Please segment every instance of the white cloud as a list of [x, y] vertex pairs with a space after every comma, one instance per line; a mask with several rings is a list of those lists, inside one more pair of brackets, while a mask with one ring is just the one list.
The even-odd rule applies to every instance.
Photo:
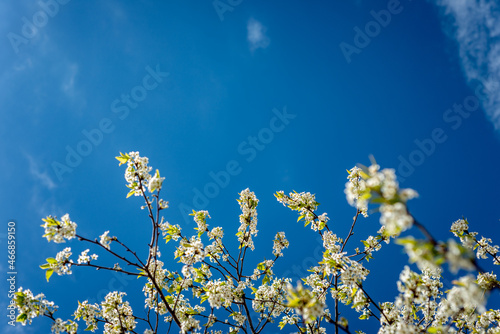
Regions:
[[77, 64], [75, 63], [70, 63], [66, 65], [66, 69], [64, 74], [63, 77], [61, 87], [62, 91], [69, 97], [73, 98], [76, 94], [75, 87], [75, 78], [78, 73], [79, 68]]
[[247, 26], [247, 39], [250, 45], [250, 49], [252, 52], [259, 48], [266, 48], [270, 44], [270, 40], [266, 33], [267, 28], [257, 21], [252, 18], [248, 21]]
[[27, 154], [25, 154], [26, 157], [29, 163], [29, 172], [32, 177], [38, 181], [44, 186], [49, 189], [52, 189], [56, 187], [56, 185], [49, 175], [47, 171], [41, 171], [35, 159], [31, 156]]
[[457, 41], [463, 69], [468, 80], [478, 80], [485, 88], [486, 96], [482, 103], [487, 115], [498, 131], [500, 127], [500, 7], [495, 1], [479, 0], [436, 0], [437, 4], [444, 8], [444, 15], [452, 19], [452, 26], [445, 26], [446, 30], [450, 30], [452, 35]]

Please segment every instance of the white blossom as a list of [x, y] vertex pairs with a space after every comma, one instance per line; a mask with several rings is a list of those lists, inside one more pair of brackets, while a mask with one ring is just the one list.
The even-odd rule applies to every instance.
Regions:
[[273, 241], [273, 254], [276, 256], [283, 256], [282, 250], [288, 247], [289, 243], [285, 236], [285, 232], [278, 232], [275, 237]]
[[56, 243], [62, 243], [66, 240], [70, 240], [76, 236], [76, 230], [77, 224], [71, 221], [68, 214], [66, 214], [60, 218], [62, 219], [58, 221], [56, 217], [49, 216], [44, 219], [45, 224], [41, 225], [45, 229], [45, 233], [43, 236], [47, 238], [47, 241], [53, 241]]
[[108, 237], [109, 231], [107, 231], [105, 232], [100, 237], [100, 244], [104, 246], [105, 248], [110, 249], [110, 245], [112, 240], [113, 240], [113, 237]]

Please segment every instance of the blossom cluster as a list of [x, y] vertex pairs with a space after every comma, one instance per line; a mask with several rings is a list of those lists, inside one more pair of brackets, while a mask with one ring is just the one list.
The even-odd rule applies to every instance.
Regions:
[[500, 259], [497, 255], [499, 254], [500, 248], [498, 245], [492, 245], [492, 240], [489, 238], [481, 237], [481, 239], [477, 239], [478, 232], [470, 232], [468, 222], [466, 219], [459, 219], [453, 223], [451, 227], [451, 231], [455, 236], [459, 238], [463, 246], [468, 249], [472, 250], [476, 250], [476, 257], [479, 259], [484, 259], [488, 258], [488, 255], [493, 258], [495, 265], [500, 265]]
[[77, 321], [78, 320], [81, 319], [85, 321], [87, 328], [84, 330], [95, 332], [98, 328], [97, 324], [99, 318], [102, 318], [102, 313], [99, 304], [89, 304], [87, 300], [81, 303], [79, 301], [77, 310], [75, 311], [73, 315]]
[[61, 318], [57, 318], [54, 322], [51, 327], [51, 331], [56, 334], [62, 333], [75, 334], [77, 333], [78, 325], [78, 324], [71, 320], [63, 321]]
[[288, 286], [288, 302], [287, 306], [291, 308], [295, 309], [298, 314], [303, 317], [306, 323], [310, 323], [324, 315], [325, 304], [320, 300], [309, 290], [305, 288], [299, 283], [295, 289], [290, 283]]
[[52, 302], [45, 299], [45, 295], [42, 293], [35, 295], [28, 289], [23, 289], [21, 286], [16, 293], [14, 293], [13, 299], [12, 299], [17, 308], [18, 314], [17, 321], [22, 323], [24, 325], [32, 323], [32, 319], [47, 314], [53, 314], [57, 310], [57, 306]]
[[98, 256], [97, 254], [93, 254], [89, 256], [88, 253], [90, 250], [91, 249], [87, 249], [83, 251], [82, 251], [81, 255], [80, 253], [77, 263], [80, 264], [90, 263], [91, 260], [97, 260]]
[[109, 234], [109, 231], [105, 231], [100, 237], [99, 243], [103, 246], [109, 250], [110, 249], [110, 245], [111, 243], [114, 239], [114, 237], [111, 237], [107, 234]]
[[[257, 196], [247, 188], [241, 192], [238, 201], [240, 210], [236, 253], [224, 241], [224, 230], [220, 227], [210, 227], [206, 220], [211, 217], [207, 210], [193, 211], [192, 215], [196, 226], [191, 236], [178, 225], [167, 223], [159, 213], [169, 205], [158, 196], [164, 181], [158, 170], [152, 176], [148, 158], [140, 156], [137, 151], [117, 156], [121, 164], [126, 164], [125, 178], [130, 189], [129, 195], [143, 195], [152, 224], [152, 232], [146, 261], [107, 231], [93, 240], [76, 235], [76, 225], [67, 214], [59, 220], [50, 216], [44, 219], [45, 238], [58, 243], [75, 238], [106, 250], [120, 260], [120, 264], [98, 265], [91, 262], [99, 257], [86, 249], [81, 252], [76, 263], [71, 259], [71, 247], [66, 247], [41, 267], [46, 270], [47, 281], [52, 273], [60, 275], [71, 274], [74, 267], [93, 267], [135, 276], [141, 281], [146, 311], [134, 313], [123, 292], [109, 292], [100, 303], [79, 302], [72, 321], [53, 317], [57, 307], [42, 294], [35, 296], [28, 290], [19, 289], [12, 298], [19, 312], [17, 320], [24, 324], [31, 323], [34, 317], [45, 316], [52, 320], [51, 333], [77, 333], [79, 320], [85, 322], [86, 331], [95, 332], [101, 328], [105, 334], [132, 333], [156, 334], [176, 326], [180, 333], [264, 333], [272, 323], [279, 323], [280, 330], [286, 326], [302, 333], [324, 333], [342, 330], [353, 334], [352, 325], [340, 315], [342, 307], [351, 307], [361, 320], [376, 319], [380, 328], [378, 334], [401, 333], [500, 333], [500, 310], [486, 309], [489, 291], [500, 287], [496, 273], [482, 271], [475, 261], [490, 258], [499, 265], [499, 247], [490, 239], [469, 231], [467, 219], [456, 220], [450, 230], [459, 240], [437, 241], [414, 219], [407, 206], [407, 201], [418, 195], [413, 189], [400, 189], [393, 169], [382, 169], [375, 163], [368, 167], [355, 167], [350, 170], [344, 192], [348, 201], [356, 210], [350, 230], [345, 237], [330, 225], [328, 214], [316, 214], [319, 205], [314, 194], [278, 191], [275, 195], [278, 201], [298, 214], [321, 240], [320, 253], [300, 282], [294, 285], [289, 277], [278, 277], [275, 265], [283, 256], [283, 250], [290, 246], [284, 232], [276, 232], [273, 242], [272, 255], [259, 259], [259, 254], [248, 255], [247, 250], [254, 250], [257, 233]], [[414, 265], [404, 267], [397, 283], [397, 294], [392, 301], [377, 302], [372, 299], [370, 285], [365, 283], [370, 273], [369, 262], [382, 247], [382, 242], [388, 242], [395, 237]], [[361, 240], [360, 248], [346, 246], [358, 230], [358, 217], [368, 217], [368, 205], [377, 205], [382, 228]], [[177, 265], [161, 258], [160, 236], [173, 247]], [[444, 291], [443, 266], [445, 262], [453, 274], [466, 269], [467, 274], [454, 280]], [[424, 231], [427, 239], [419, 240], [412, 236], [398, 237], [415, 225]], [[156, 216], [150, 204], [157, 199]], [[121, 247], [109, 250], [113, 241]], [[370, 231], [367, 223], [363, 232]]]
[[[130, 152], [127, 154], [121, 154], [117, 159], [120, 163], [120, 165], [126, 163], [127, 167], [125, 173], [125, 178], [127, 182], [127, 187], [131, 189], [128, 196], [133, 195], [137, 196], [141, 196], [145, 191], [146, 185], [149, 185], [149, 182], [152, 178], [150, 174], [152, 167], [148, 166], [149, 160], [147, 157], [141, 157], [138, 152]], [[152, 186], [157, 186], [159, 182], [154, 182]]]
[[412, 189], [400, 189], [394, 169], [384, 169], [380, 170], [380, 166], [375, 163], [370, 166], [362, 168], [356, 167], [352, 168], [349, 172], [348, 179], [345, 189], [346, 197], [349, 203], [354, 206], [366, 217], [369, 201], [380, 204], [378, 209], [381, 214], [380, 220], [381, 224], [385, 227], [384, 234], [392, 237], [397, 237], [402, 232], [410, 228], [413, 223], [413, 218], [408, 212], [406, 204], [408, 200], [412, 199], [418, 196], [417, 192]]
[[288, 240], [287, 240], [284, 232], [278, 232], [275, 237], [273, 241], [273, 254], [278, 257], [279, 257], [283, 256], [282, 249], [287, 248], [289, 244]]
[[53, 241], [56, 243], [62, 243], [66, 241], [76, 237], [76, 230], [77, 224], [70, 220], [69, 214], [65, 214], [65, 215], [61, 217], [61, 220], [59, 220], [55, 217], [49, 216], [41, 220], [45, 222], [42, 226], [45, 230], [43, 237], [47, 238], [47, 241]]
[[311, 228], [315, 231], [320, 231], [324, 229], [329, 219], [326, 212], [318, 216], [315, 212], [320, 204], [316, 200], [314, 195], [308, 192], [303, 192], [299, 193], [294, 191], [289, 193], [289, 195], [285, 195], [283, 191], [278, 191], [275, 195], [278, 201], [292, 210], [299, 212], [299, 216], [298, 221], [305, 219], [305, 226], [311, 224]]
[[257, 236], [258, 230], [256, 229], [257, 225], [257, 212], [256, 208], [258, 203], [258, 201], [254, 193], [247, 188], [240, 193], [240, 198], [237, 200], [243, 213], [240, 216], [240, 226], [237, 234], [239, 243], [243, 247], [248, 247], [252, 250], [254, 250], [254, 245], [252, 237]]
[[133, 316], [133, 312], [128, 302], [123, 300], [124, 292], [111, 292], [106, 295], [104, 302], [101, 303], [101, 310], [102, 316], [106, 322], [104, 326], [104, 334], [121, 334], [135, 329], [136, 325], [135, 317]]

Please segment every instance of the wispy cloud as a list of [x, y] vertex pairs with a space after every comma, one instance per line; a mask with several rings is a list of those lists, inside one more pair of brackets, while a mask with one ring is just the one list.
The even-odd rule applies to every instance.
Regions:
[[270, 39], [266, 34], [267, 28], [260, 22], [252, 18], [247, 22], [247, 39], [249, 43], [250, 49], [252, 52], [260, 48], [267, 48], [270, 43]]
[[468, 80], [478, 80], [484, 87], [487, 95], [483, 102], [484, 109], [497, 130], [500, 129], [500, 17], [500, 6], [496, 1], [478, 0], [435, 0], [437, 4], [443, 8], [445, 17], [449, 23], [445, 27], [457, 41], [463, 70]]
[[69, 63], [71, 64], [67, 64], [67, 69], [64, 74], [63, 80], [61, 86], [62, 91], [67, 95], [70, 97], [74, 97], [76, 92], [75, 91], [75, 78], [78, 73], [78, 65], [75, 63]]
[[27, 154], [25, 154], [29, 164], [29, 172], [32, 177], [36, 180], [38, 181], [44, 186], [49, 189], [52, 189], [56, 187], [56, 183], [52, 180], [47, 171], [41, 171], [41, 170], [36, 161], [31, 155]]

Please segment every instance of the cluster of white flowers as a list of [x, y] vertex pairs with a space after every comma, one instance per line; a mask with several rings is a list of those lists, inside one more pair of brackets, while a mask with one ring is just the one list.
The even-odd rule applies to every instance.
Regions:
[[436, 250], [433, 244], [426, 240], [417, 240], [412, 236], [404, 238], [399, 238], [396, 243], [403, 245], [405, 253], [408, 255], [410, 263], [416, 263], [418, 267], [422, 271], [426, 269], [434, 269], [438, 268], [438, 263], [436, 255]]
[[245, 322], [247, 318], [247, 317], [243, 315], [239, 312], [233, 312], [230, 316], [234, 319], [239, 326], [242, 326]]
[[369, 217], [367, 212], [368, 208], [368, 204], [367, 199], [363, 197], [363, 196], [366, 191], [366, 183], [361, 175], [362, 171], [359, 167], [353, 167], [348, 172], [348, 182], [346, 183], [344, 192], [345, 192], [347, 200], [350, 205], [355, 207], [362, 213], [364, 217]]
[[160, 208], [161, 209], [165, 209], [169, 207], [168, 203], [169, 202], [162, 199], [159, 199], [158, 203]]
[[222, 242], [223, 233], [221, 228], [218, 227], [212, 230], [216, 233], [215, 235], [210, 232], [208, 234], [210, 238], [214, 237], [213, 242], [205, 247], [205, 253], [206, 255], [212, 263], [217, 263], [220, 258], [224, 261], [228, 261], [229, 257], [227, 253], [224, 253], [224, 246]]
[[[147, 157], [140, 157], [139, 152], [130, 152], [127, 154], [121, 156], [125, 158], [125, 160], [120, 160], [120, 164], [126, 162], [127, 166], [125, 173], [125, 178], [128, 183], [127, 187], [131, 189], [131, 194], [134, 194], [136, 196], [141, 196], [144, 191], [145, 193], [145, 185], [149, 185], [149, 182], [151, 178], [150, 172], [153, 168], [147, 165], [149, 161]], [[161, 187], [161, 180], [157, 180], [153, 185], [158, 185], [158, 181]]]
[[79, 303], [77, 310], [73, 314], [76, 320], [83, 319], [87, 326], [86, 330], [94, 332], [98, 329], [97, 324], [98, 323], [97, 319], [102, 317], [100, 306], [97, 304], [89, 304], [88, 301], [83, 301], [85, 302]]
[[31, 324], [33, 318], [44, 315], [48, 313], [53, 314], [57, 308], [54, 303], [49, 301], [45, 299], [45, 295], [41, 293], [35, 296], [33, 294], [29, 289], [24, 290], [21, 286], [13, 296], [13, 300], [17, 308], [18, 314], [19, 314], [17, 320], [23, 324], [21, 325]]
[[[496, 310], [486, 311], [484, 307], [485, 303], [485, 295], [481, 288], [470, 275], [460, 278], [452, 289], [447, 291], [447, 295], [443, 298], [441, 278], [441, 269], [425, 270], [420, 274], [411, 271], [407, 265], [401, 274], [398, 284], [399, 295], [394, 303], [385, 303], [381, 305], [383, 315], [380, 319], [382, 324], [378, 334], [401, 333], [418, 333], [422, 332], [433, 333], [462, 333], [472, 331], [476, 333], [498, 333], [498, 324], [500, 312]], [[493, 276], [484, 275], [481, 279], [478, 275], [478, 280], [494, 281]]]
[[[496, 256], [496, 255], [499, 251], [499, 246], [497, 245], [491, 245], [492, 241], [491, 238], [488, 238], [482, 237], [477, 243], [479, 247], [477, 247], [477, 251], [476, 255], [478, 259], [486, 259], [488, 253], [492, 256]], [[500, 264], [497, 260], [495, 264]]]
[[410, 228], [413, 224], [413, 220], [412, 216], [407, 213], [406, 205], [400, 202], [392, 204], [382, 204], [379, 209], [381, 215], [380, 222], [386, 227], [385, 231], [387, 235], [394, 236], [398, 236], [401, 232], [406, 230]]
[[74, 322], [70, 320], [64, 322], [61, 318], [57, 318], [54, 322], [51, 327], [51, 332], [57, 334], [61, 333], [76, 334], [77, 332], [78, 327], [77, 323]]
[[152, 259], [148, 267], [148, 270], [154, 278], [154, 283], [149, 276], [142, 290], [146, 298], [145, 301], [146, 307], [150, 308], [155, 310], [155, 312], [161, 315], [165, 314], [167, 311], [165, 303], [160, 299], [156, 285], [161, 292], [166, 286], [167, 282], [166, 280], [167, 270], [163, 268], [164, 263], [159, 260]]
[[206, 221], [207, 218], [211, 218], [207, 210], [201, 210], [197, 212], [193, 211], [194, 221], [196, 222], [197, 226], [196, 230], [198, 230], [198, 235], [200, 236], [207, 231], [208, 231], [208, 225]]
[[271, 284], [262, 284], [253, 292], [254, 296], [254, 300], [252, 302], [252, 308], [257, 312], [264, 314], [268, 314], [271, 316], [276, 317], [282, 314], [286, 310], [285, 303], [286, 305], [285, 292], [287, 291], [291, 281], [288, 277], [287, 279], [274, 279]]
[[[422, 275], [413, 271], [406, 265], [400, 275], [400, 279], [397, 284], [400, 293], [391, 309], [391, 312], [385, 313], [388, 319], [381, 319], [382, 324], [387, 324], [387, 320], [391, 320], [395, 325], [396, 323], [418, 325], [423, 325], [423, 328], [430, 325], [438, 305], [438, 301], [442, 294], [441, 289], [443, 285], [440, 280], [441, 276], [441, 269], [431, 270], [423, 270]], [[415, 318], [414, 313], [417, 309], [424, 315], [423, 322], [419, 318]]]
[[477, 312], [481, 313], [485, 312], [485, 298], [484, 291], [477, 285], [473, 276], [469, 275], [460, 278], [458, 281], [455, 281], [455, 285], [452, 289], [448, 290], [446, 298], [442, 299], [436, 312], [435, 313], [435, 320], [432, 326], [439, 328], [446, 324], [449, 318], [456, 322], [464, 322], [468, 328], [474, 328], [474, 324], [477, 319]]
[[294, 325], [298, 324], [300, 320], [300, 316], [296, 314], [290, 314], [292, 315], [285, 314], [281, 319], [280, 324], [280, 328], [283, 328], [286, 324]]
[[66, 214], [60, 218], [62, 219], [58, 221], [56, 217], [49, 216], [41, 220], [45, 222], [42, 226], [45, 230], [43, 237], [46, 237], [48, 241], [53, 241], [56, 243], [61, 243], [65, 242], [65, 239], [70, 240], [76, 236], [76, 230], [77, 224], [71, 221], [68, 214]]
[[86, 264], [90, 263], [91, 260], [97, 260], [98, 256], [97, 254], [90, 254], [92, 255], [88, 256], [88, 251], [89, 253], [90, 249], [85, 249], [87, 250], [83, 251], [82, 252], [79, 256], [78, 260], [78, 264]]
[[330, 231], [328, 231], [323, 234], [323, 246], [325, 250], [321, 264], [323, 265], [323, 270], [326, 275], [337, 274], [337, 271], [343, 267], [344, 262], [344, 258], [347, 253], [341, 251], [343, 240], [337, 237], [337, 235]]
[[220, 227], [215, 227], [207, 233], [210, 239], [219, 239], [219, 240], [223, 238], [224, 232], [222, 228]]
[[298, 193], [294, 191], [288, 194], [290, 195], [285, 195], [283, 191], [278, 191], [275, 196], [279, 202], [288, 207], [292, 210], [298, 211], [300, 216], [298, 220], [305, 219], [305, 226], [311, 224], [311, 228], [315, 231], [322, 230], [326, 225], [329, 219], [326, 213], [324, 213], [318, 216], [315, 213], [318, 207], [319, 203], [315, 199], [315, 195], [308, 192], [304, 192]]
[[451, 231], [456, 237], [462, 237], [463, 235], [468, 233], [468, 227], [469, 229], [468, 223], [467, 221], [463, 219], [460, 219], [452, 223], [450, 232]]
[[219, 280], [210, 280], [205, 283], [203, 289], [205, 293], [208, 298], [208, 301], [211, 307], [220, 308], [224, 303], [224, 307], [228, 307], [232, 304], [233, 300], [233, 285], [232, 280], [225, 281]]
[[332, 253], [335, 253], [340, 252], [341, 248], [341, 244], [343, 243], [343, 239], [338, 237], [337, 235], [330, 231], [328, 231], [323, 234], [323, 246], [324, 248]]
[[71, 249], [72, 248], [68, 247], [63, 250], [57, 253], [55, 260], [56, 261], [52, 261], [52, 259], [47, 259], [51, 269], [56, 273], [59, 275], [63, 275], [67, 274], [68, 275], [72, 274], [71, 267], [73, 261], [69, 258], [72, 254]]
[[311, 288], [311, 292], [320, 300], [324, 303], [326, 300], [327, 291], [330, 286], [330, 282], [327, 278], [322, 275], [315, 272], [309, 275], [302, 279], [305, 285]]
[[341, 271], [340, 277], [342, 284], [352, 288], [357, 287], [357, 284], [365, 280], [368, 274], [369, 274], [369, 270], [365, 268], [360, 262], [354, 261], [347, 257], [343, 258], [344, 265], [340, 271]]
[[[179, 294], [173, 299], [171, 304], [169, 300], [169, 305], [172, 307], [176, 306], [175, 311], [176, 316], [180, 323], [180, 333], [186, 334], [190, 332], [194, 333], [198, 333], [197, 330], [201, 328], [199, 320], [195, 319], [193, 315], [199, 314], [205, 310], [205, 308], [199, 305], [195, 305], [193, 308], [189, 303], [189, 301], [185, 298], [183, 294]], [[166, 317], [164, 320], [168, 322], [171, 321], [171, 317]]]
[[498, 334], [500, 331], [500, 310], [489, 310], [479, 315], [479, 316], [474, 329], [477, 333]]
[[290, 284], [288, 284], [288, 302], [287, 306], [292, 308], [303, 318], [305, 323], [311, 323], [325, 314], [325, 305], [322, 301], [317, 299], [315, 295], [309, 290], [305, 288], [299, 283], [296, 289]]
[[484, 259], [488, 258], [488, 255], [492, 257], [494, 265], [500, 265], [500, 258], [496, 255], [500, 252], [500, 247], [497, 245], [492, 245], [492, 241], [490, 238], [482, 237], [479, 241], [477, 237], [478, 233], [469, 231], [468, 221], [464, 219], [460, 219], [452, 223], [451, 231], [455, 236], [459, 238], [463, 246], [467, 249], [476, 251], [476, 257], [479, 259]]
[[238, 200], [242, 213], [239, 217], [240, 219], [240, 226], [237, 234], [240, 245], [244, 247], [248, 247], [252, 250], [254, 250], [254, 245], [252, 237], [256, 237], [258, 232], [257, 227], [257, 210], [258, 200], [253, 192], [251, 192], [248, 188], [239, 193], [240, 197]]
[[190, 240], [182, 239], [179, 244], [175, 252], [175, 258], [180, 257], [180, 262], [186, 264], [191, 265], [203, 261], [205, 257], [206, 253], [202, 242], [198, 236], [192, 236]]
[[102, 316], [106, 322], [104, 326], [104, 334], [121, 334], [135, 329], [136, 325], [135, 317], [133, 316], [133, 312], [128, 302], [122, 300], [123, 296], [127, 294], [123, 292], [118, 292], [114, 291], [107, 294], [104, 301], [101, 304], [101, 310]]
[[447, 262], [448, 262], [450, 271], [454, 273], [457, 273], [459, 269], [474, 270], [475, 268], [474, 264], [471, 258], [470, 253], [467, 249], [455, 242], [456, 240], [450, 239], [447, 244], [445, 257]]
[[100, 237], [100, 244], [104, 246], [105, 248], [110, 249], [110, 247], [111, 241], [115, 238], [108, 236], [109, 232], [110, 231], [105, 231]]
[[284, 248], [288, 248], [289, 245], [289, 241], [287, 240], [284, 232], [278, 232], [275, 237], [273, 241], [273, 254], [278, 257], [284, 256], [283, 255], [282, 251]]
[[477, 283], [482, 289], [486, 290], [490, 290], [494, 288], [496, 286], [500, 286], [499, 282], [497, 280], [497, 275], [493, 273], [490, 273], [486, 272], [484, 273], [478, 273], [477, 278]]
[[172, 238], [175, 242], [176, 241], [181, 237], [181, 227], [178, 225], [171, 225], [171, 224], [167, 222], [163, 222], [159, 224], [159, 228], [162, 232], [162, 234], [165, 238], [167, 242], [171, 240]]
[[[375, 251], [379, 251], [382, 247], [380, 243], [383, 239], [383, 236], [380, 236], [378, 240], [378, 238], [373, 236], [369, 236], [366, 240], [361, 240], [364, 245], [364, 249], [363, 253], [364, 253], [370, 258], [372, 257], [372, 253]], [[359, 251], [356, 253], [360, 253]]]
[[[350, 257], [346, 256], [346, 252], [336, 253], [325, 251], [323, 259], [323, 272], [327, 275], [339, 275], [340, 283], [337, 288], [333, 288], [330, 290], [332, 298], [339, 300], [346, 305], [351, 305], [358, 312], [363, 312], [363, 318], [367, 318], [369, 313], [367, 313], [368, 308], [368, 300], [360, 286], [370, 272], [361, 263], [353, 260]], [[328, 289], [328, 281], [324, 279], [319, 281], [317, 278], [316, 286], [320, 288], [317, 292], [318, 294]]]
[[355, 167], [350, 170], [345, 189], [346, 196], [349, 203], [354, 206], [366, 217], [366, 214], [369, 200], [376, 200], [380, 205], [379, 210], [381, 214], [380, 222], [385, 228], [384, 232], [386, 236], [397, 237], [402, 232], [410, 228], [413, 224], [413, 218], [408, 212], [406, 205], [407, 201], [418, 196], [417, 192], [412, 189], [399, 189], [399, 185], [397, 181], [394, 169], [386, 169], [380, 170], [379, 164], [373, 164], [367, 168], [362, 169]]
[[156, 190], [160, 190], [162, 186], [162, 184], [165, 178], [164, 177], [160, 177], [159, 171], [157, 169], [156, 172], [154, 176], [150, 178], [148, 185], [148, 188], [151, 193], [152, 193]]

